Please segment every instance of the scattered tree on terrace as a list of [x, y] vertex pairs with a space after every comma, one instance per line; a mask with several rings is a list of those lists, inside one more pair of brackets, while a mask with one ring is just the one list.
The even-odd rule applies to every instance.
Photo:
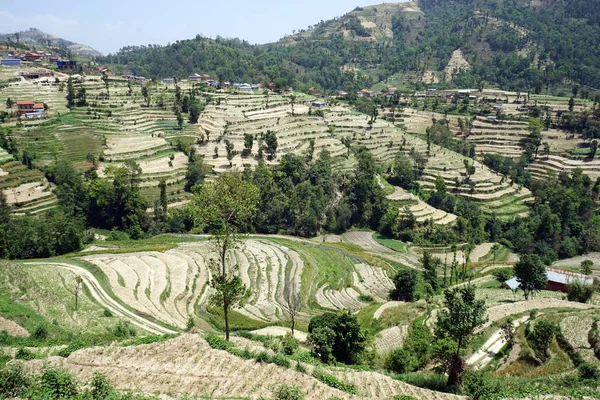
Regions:
[[250, 227], [256, 213], [259, 197], [259, 191], [253, 184], [242, 181], [238, 175], [231, 173], [220, 175], [214, 182], [204, 184], [194, 197], [189, 207], [190, 211], [194, 216], [196, 229], [206, 231], [211, 235], [211, 242], [217, 253], [217, 260], [211, 260], [210, 264], [214, 274], [211, 285], [216, 291], [210, 299], [213, 305], [222, 307], [224, 315], [226, 340], [229, 340], [229, 312], [231, 308], [242, 304], [247, 295], [248, 290], [243, 283], [237, 273], [238, 266], [230, 267], [230, 261], [233, 256], [233, 251], [243, 246], [244, 240], [242, 233]]
[[585, 274], [586, 275], [591, 275], [592, 273], [592, 268], [594, 264], [593, 261], [589, 260], [582, 260], [580, 264], [581, 273]]
[[293, 279], [289, 278], [286, 281], [283, 292], [283, 300], [284, 298], [283, 308], [290, 318], [291, 324], [291, 333], [293, 337], [294, 331], [295, 327], [296, 317], [301, 310], [302, 306], [301, 296], [296, 283]]
[[75, 105], [75, 91], [74, 89], [72, 77], [69, 77], [67, 83], [67, 93], [66, 97], [67, 103], [67, 107], [70, 109], [74, 107]]
[[416, 270], [407, 268], [401, 268], [396, 274], [393, 280], [395, 287], [390, 292], [390, 300], [405, 301], [412, 302], [415, 298], [416, 288], [418, 281], [418, 273]]
[[538, 255], [534, 254], [526, 254], [520, 256], [520, 261], [514, 265], [514, 274], [519, 283], [519, 288], [523, 290], [525, 299], [528, 300], [531, 292], [543, 289], [546, 285], [548, 280], [547, 279], [546, 268]]
[[485, 301], [476, 299], [474, 286], [470, 285], [459, 288], [449, 289], [444, 291], [444, 308], [440, 310], [435, 331], [437, 339], [451, 339], [456, 345], [455, 351], [450, 355], [449, 366], [448, 386], [460, 385], [461, 381], [461, 375], [464, 368], [464, 362], [461, 357], [460, 352], [464, 349], [475, 332], [475, 330], [487, 321]]
[[151, 96], [149, 86], [149, 84], [144, 84], [142, 87], [141, 92], [143, 97], [144, 97], [146, 104], [147, 107], [151, 106], [150, 105]]
[[12, 108], [12, 107], [14, 103], [13, 101], [9, 96], [6, 101], [6, 106], [8, 109]]
[[594, 158], [598, 149], [598, 141], [596, 140], [592, 140], [590, 143], [590, 145], [589, 158], [592, 159]]
[[73, 288], [73, 293], [75, 297], [75, 311], [79, 310], [78, 309], [78, 305], [79, 293], [80, 293], [83, 282], [82, 276], [78, 275], [74, 277]]

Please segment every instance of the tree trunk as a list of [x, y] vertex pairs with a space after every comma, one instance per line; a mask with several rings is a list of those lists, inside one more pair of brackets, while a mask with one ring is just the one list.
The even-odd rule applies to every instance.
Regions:
[[294, 334], [295, 323], [295, 319], [293, 316], [291, 319], [291, 333], [293, 337]]
[[229, 341], [230, 336], [229, 334], [229, 330], [228, 311], [229, 306], [225, 303], [223, 308], [224, 310], [225, 328], [226, 337], [226, 341]]
[[79, 310], [78, 309], [78, 292], [76, 289], [75, 296], [75, 311]]
[[453, 355], [450, 365], [449, 378], [448, 376], [447, 386], [460, 386], [462, 382], [462, 378], [461, 374], [464, 368], [463, 361], [459, 355]]

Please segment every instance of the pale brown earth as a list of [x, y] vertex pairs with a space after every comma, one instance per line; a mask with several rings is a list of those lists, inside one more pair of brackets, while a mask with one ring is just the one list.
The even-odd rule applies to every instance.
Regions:
[[18, 203], [22, 203], [47, 197], [52, 197], [51, 186], [49, 186], [48, 181], [44, 178], [43, 180], [24, 184], [13, 188], [3, 190], [4, 193], [7, 199], [7, 203], [10, 205]]
[[458, 49], [453, 52], [453, 53], [451, 58], [447, 66], [444, 70], [446, 82], [451, 82], [453, 78], [453, 75], [457, 73], [461, 70], [470, 69], [470, 65], [465, 58], [463, 54], [462, 50]]
[[29, 332], [24, 328], [22, 326], [11, 320], [7, 320], [0, 316], [0, 332], [5, 331], [7, 332], [9, 336], [21, 337], [25, 337], [29, 336]]
[[391, 351], [402, 347], [407, 336], [408, 332], [408, 326], [396, 326], [382, 330], [374, 340], [374, 345], [378, 353], [381, 354], [389, 353]]
[[336, 368], [331, 372], [349, 382], [356, 383], [360, 396], [353, 396], [323, 384], [309, 375], [272, 364], [258, 363], [254, 360], [241, 359], [224, 351], [211, 349], [204, 339], [197, 335], [186, 334], [164, 342], [128, 347], [97, 347], [84, 349], [74, 352], [67, 358], [51, 357], [46, 360], [36, 360], [25, 362], [29, 368], [39, 370], [45, 365], [62, 366], [83, 381], [90, 379], [94, 373], [101, 373], [109, 377], [119, 390], [137, 390], [145, 393], [162, 394], [171, 397], [251, 398], [270, 397], [274, 389], [283, 383], [293, 384], [299, 387], [307, 399], [322, 399], [334, 397], [346, 399], [379, 399], [401, 394], [411, 395], [418, 399], [457, 399], [462, 397], [432, 391], [415, 387], [378, 373], [346, 371]]
[[[257, 335], [270, 336], [284, 336], [291, 332], [291, 329], [283, 327], [273, 326], [268, 327], [250, 332]], [[302, 342], [306, 342], [308, 335], [304, 332], [298, 331], [296, 328], [294, 331], [294, 337]]]
[[561, 308], [588, 309], [598, 309], [597, 305], [579, 303], [563, 300], [544, 298], [536, 298], [528, 301], [524, 301], [513, 303], [509, 303], [496, 306], [489, 308], [487, 313], [489, 320], [483, 327], [484, 328], [492, 324], [492, 322], [500, 320], [510, 315], [516, 314], [529, 311], [536, 309]]

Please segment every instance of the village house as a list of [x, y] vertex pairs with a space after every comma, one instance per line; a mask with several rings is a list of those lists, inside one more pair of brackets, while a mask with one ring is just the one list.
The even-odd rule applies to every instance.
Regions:
[[375, 94], [370, 90], [366, 89], [362, 89], [358, 94], [359, 96], [364, 97], [370, 98], [375, 97]]
[[78, 69], [77, 62], [75, 61], [60, 60], [56, 62], [58, 69], [62, 71], [73, 71]]
[[311, 87], [310, 89], [309, 87], [308, 94], [311, 95], [316, 96], [320, 96], [322, 95], [320, 91], [317, 89], [313, 87]]
[[173, 84], [175, 83], [175, 79], [173, 78], [164, 78], [160, 81], [164, 84]]
[[[557, 291], [567, 293], [569, 289], [569, 285], [577, 282], [584, 285], [593, 285], [593, 279], [591, 276], [587, 276], [583, 274], [560, 270], [546, 268], [546, 273], [548, 281], [544, 290]], [[517, 290], [519, 287], [519, 282], [516, 277], [505, 282], [505, 285], [512, 290]]]
[[25, 60], [31, 62], [38, 61], [42, 58], [42, 54], [41, 54], [34, 52], [27, 52], [24, 57]]
[[19, 112], [22, 113], [32, 112], [34, 110], [34, 106], [36, 103], [32, 100], [17, 100], [17, 107]]
[[202, 76], [197, 74], [192, 74], [194, 75], [190, 75], [188, 79], [192, 82], [198, 82], [202, 81]]

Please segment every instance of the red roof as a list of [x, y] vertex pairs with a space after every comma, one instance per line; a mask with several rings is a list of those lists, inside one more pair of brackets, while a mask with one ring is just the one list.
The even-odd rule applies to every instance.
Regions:
[[35, 104], [33, 100], [18, 100], [17, 103], [17, 105], [33, 105]]
[[29, 52], [31, 53], [27, 53], [27, 56], [39, 57], [41, 56], [40, 54], [33, 52]]
[[33, 108], [36, 109], [43, 109], [45, 108], [43, 103], [36, 103]]

